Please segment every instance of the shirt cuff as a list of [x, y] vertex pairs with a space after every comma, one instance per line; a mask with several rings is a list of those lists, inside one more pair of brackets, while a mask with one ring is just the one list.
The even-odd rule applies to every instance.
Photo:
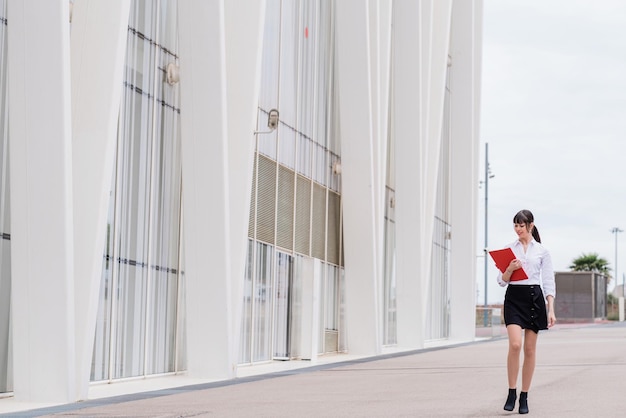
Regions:
[[508, 282], [504, 281], [502, 278], [502, 273], [499, 273], [497, 277], [497, 281], [500, 286], [503, 287], [507, 286], [508, 284]]

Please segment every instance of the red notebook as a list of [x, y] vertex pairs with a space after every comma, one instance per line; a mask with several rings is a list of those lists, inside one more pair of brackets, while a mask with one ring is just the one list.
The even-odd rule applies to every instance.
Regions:
[[[503, 273], [509, 265], [512, 260], [516, 259], [516, 258], [511, 248], [503, 248], [505, 249], [489, 251], [490, 256], [492, 257], [495, 262], [497, 268]], [[521, 268], [514, 271], [511, 276], [510, 281], [515, 281], [524, 280], [528, 278], [528, 277], [523, 268]]]

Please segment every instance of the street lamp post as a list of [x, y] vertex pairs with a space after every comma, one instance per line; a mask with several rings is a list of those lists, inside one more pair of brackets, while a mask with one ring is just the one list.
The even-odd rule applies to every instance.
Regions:
[[[618, 283], [617, 281], [618, 279], [618, 262], [617, 258], [618, 256], [617, 247], [617, 243], [618, 233], [622, 232], [624, 231], [617, 227], [612, 227], [611, 231], [615, 236], [615, 247], [614, 245], [615, 251], [615, 285], [619, 284]], [[622, 293], [624, 297], [626, 295], [624, 287], [624, 279], [622, 284], [623, 286]]]
[[[617, 247], [617, 243], [618, 233], [622, 232], [624, 231], [617, 227], [612, 227], [611, 231], [615, 236], [615, 275], [614, 273], [615, 279], [615, 286], [617, 286], [618, 277], [617, 262], [618, 254]], [[623, 321], [624, 316], [623, 315], [623, 309], [624, 297], [626, 293], [626, 287], [623, 278], [622, 283], [622, 296], [619, 300], [618, 309], [619, 315], [618, 317], [619, 321]]]
[[488, 183], [489, 179], [495, 176], [490, 172], [488, 154], [488, 143], [485, 143], [485, 177], [484, 179], [485, 191], [484, 230], [485, 228], [484, 237], [484, 326], [487, 327], [488, 323], [488, 310], [487, 312], [488, 304]]

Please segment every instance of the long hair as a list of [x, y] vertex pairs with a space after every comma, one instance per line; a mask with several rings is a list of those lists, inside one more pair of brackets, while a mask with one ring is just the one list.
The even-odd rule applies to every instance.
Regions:
[[[513, 219], [513, 223], [520, 224], [525, 224], [528, 229], [531, 223], [534, 223], [534, 217], [531, 211], [523, 209], [516, 214]], [[536, 226], [533, 226], [532, 233], [531, 231], [533, 237], [537, 242], [541, 243], [541, 239], [538, 230]]]

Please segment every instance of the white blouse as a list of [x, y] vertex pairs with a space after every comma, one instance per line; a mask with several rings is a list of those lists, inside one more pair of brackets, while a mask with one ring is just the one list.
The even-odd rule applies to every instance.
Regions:
[[529, 244], [525, 253], [523, 245], [518, 239], [507, 246], [511, 248], [517, 259], [521, 261], [522, 267], [529, 278], [523, 280], [508, 282], [502, 281], [502, 272], [499, 272], [497, 279], [498, 283], [503, 287], [509, 285], [541, 285], [545, 297], [550, 295], [554, 297], [556, 296], [555, 278], [550, 254], [544, 246], [533, 239]]

